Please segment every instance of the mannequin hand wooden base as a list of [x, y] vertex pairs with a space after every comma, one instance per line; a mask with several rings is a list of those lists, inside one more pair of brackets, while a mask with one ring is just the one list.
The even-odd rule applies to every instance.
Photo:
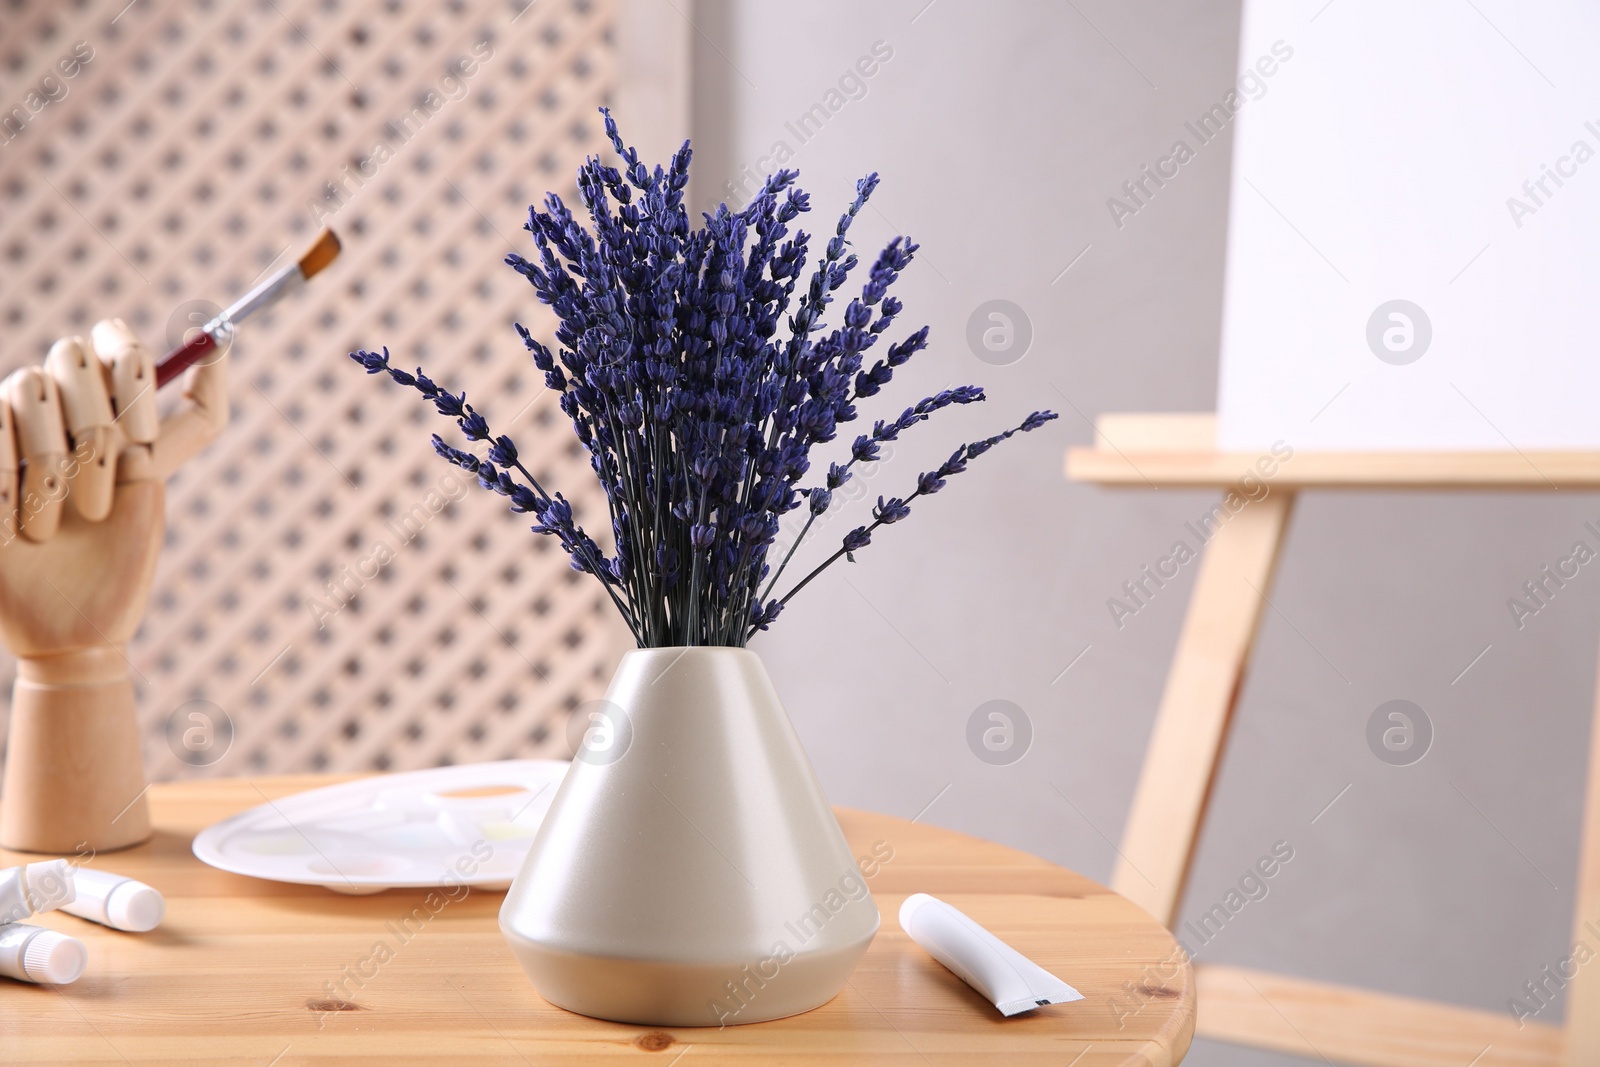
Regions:
[[149, 839], [151, 832], [133, 686], [121, 650], [109, 646], [36, 659], [20, 659], [11, 712], [3, 796], [0, 800], [0, 846], [16, 850], [64, 854], [125, 848]]

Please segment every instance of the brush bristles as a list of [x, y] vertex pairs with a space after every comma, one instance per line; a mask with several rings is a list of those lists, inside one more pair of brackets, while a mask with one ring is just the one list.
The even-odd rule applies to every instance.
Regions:
[[331, 229], [324, 229], [313, 245], [298, 261], [298, 266], [303, 277], [308, 280], [328, 266], [339, 254], [341, 247], [340, 241]]

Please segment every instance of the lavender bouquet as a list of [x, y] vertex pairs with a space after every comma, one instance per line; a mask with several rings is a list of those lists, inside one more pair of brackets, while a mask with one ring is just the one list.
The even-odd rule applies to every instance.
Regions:
[[[620, 171], [591, 156], [578, 171], [578, 191], [592, 225], [586, 230], [555, 193], [528, 214], [538, 262], [513, 254], [506, 258], [560, 318], [553, 350], [518, 323], [516, 329], [587, 450], [608, 501], [615, 548], [610, 555], [576, 522], [570, 502], [535, 479], [510, 437], [494, 435], [480, 411], [425, 376], [391, 366], [388, 350], [350, 354], [367, 370], [418, 390], [472, 442], [488, 442], [484, 458], [432, 436], [436, 452], [537, 520], [533, 532], [557, 537], [575, 569], [599, 579], [641, 647], [704, 645], [742, 646], [824, 569], [869, 545], [878, 529], [905, 519], [914, 500], [933, 494], [995, 444], [1058, 417], [1040, 410], [999, 435], [962, 445], [903, 497], [878, 498], [869, 522], [850, 531], [832, 554], [779, 595], [775, 591], [792, 557], [837, 491], [863, 466], [879, 461], [881, 447], [945, 407], [983, 401], [983, 390], [968, 385], [938, 392], [856, 437], [845, 462], [831, 462], [821, 484], [801, 488], [813, 447], [835, 440], [841, 425], [857, 420], [856, 402], [876, 396], [928, 341], [926, 325], [892, 344], [868, 367], [866, 358], [903, 309], [889, 290], [919, 246], [898, 236], [876, 257], [860, 294], [846, 305], [842, 324], [825, 333], [822, 316], [858, 262], [847, 241], [849, 227], [879, 183], [876, 173], [862, 179], [798, 297], [794, 295], [807, 262], [811, 236], [790, 226], [809, 206], [792, 170], [780, 170], [743, 211], [721, 206], [694, 230], [684, 203], [691, 152], [687, 141], [665, 168], [648, 169], [620, 138], [608, 110], [602, 109], [607, 134], [625, 167]], [[769, 560], [784, 516], [804, 504], [809, 514], [798, 537], [774, 568]]]

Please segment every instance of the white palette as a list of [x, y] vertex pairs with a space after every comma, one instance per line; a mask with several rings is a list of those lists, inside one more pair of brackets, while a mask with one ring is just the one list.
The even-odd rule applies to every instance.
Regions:
[[469, 886], [488, 889], [506, 889], [518, 870], [570, 764], [564, 760], [518, 760], [462, 765], [373, 777], [312, 790], [259, 805], [203, 830], [193, 841], [193, 852], [202, 862], [233, 873], [280, 882], [320, 885], [339, 893], [366, 894], [398, 887]]
[[[1600, 6], [1575, 0], [1526, 5], [1506, 0], [1332, 0], [1245, 0], [1240, 73], [1281, 42], [1294, 52], [1236, 116], [1219, 396], [1220, 444], [1227, 450], [1261, 450], [1281, 439], [1299, 450], [1600, 448], [1600, 365], [1591, 309], [1600, 287], [1600, 69]], [[1394, 300], [1422, 309], [1399, 318], [1373, 314]]]

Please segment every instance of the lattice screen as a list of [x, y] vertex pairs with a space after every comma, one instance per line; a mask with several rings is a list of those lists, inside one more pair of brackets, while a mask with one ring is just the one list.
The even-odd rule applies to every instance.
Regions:
[[[560, 550], [430, 453], [427, 432], [455, 432], [409, 392], [367, 377], [344, 354], [387, 343], [403, 366], [421, 362], [542, 459], [534, 473], [567, 489], [595, 529], [603, 509], [576, 443], [509, 325], [515, 318], [548, 336], [553, 323], [502, 256], [524, 242], [525, 208], [552, 188], [571, 200], [574, 168], [603, 136], [595, 110], [614, 84], [614, 0], [455, 2], [322, 0], [11, 2], [0, 16], [0, 199], [0, 373], [42, 358], [52, 338], [119, 314], [162, 352], [197, 302], [228, 303], [270, 265], [298, 254], [324, 217], [344, 238], [344, 255], [308, 289], [245, 328], [233, 352], [232, 423], [222, 438], [169, 485], [168, 536], [149, 613], [132, 647], [152, 777], [276, 770], [401, 768], [520, 755], [567, 755], [566, 714], [601, 691], [624, 642], [600, 588], [570, 571]], [[166, 739], [169, 717], [194, 699], [224, 710], [236, 729], [230, 752], [179, 759]], [[395, 557], [371, 575], [382, 542]]]

